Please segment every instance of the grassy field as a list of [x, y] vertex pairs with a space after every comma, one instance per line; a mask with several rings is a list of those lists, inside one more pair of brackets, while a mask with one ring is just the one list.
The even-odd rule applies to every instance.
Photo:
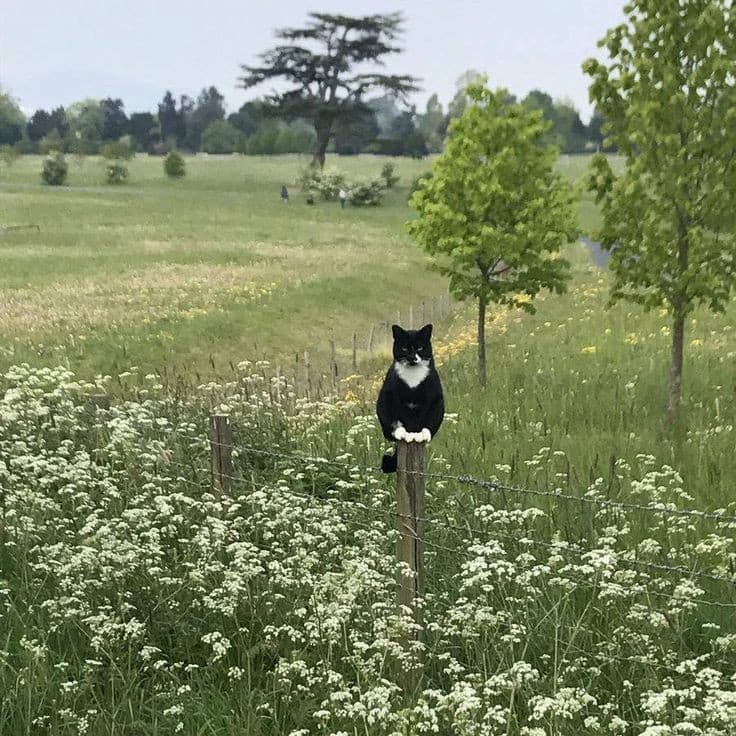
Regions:
[[[0, 363], [65, 364], [86, 375], [121, 372], [133, 364], [149, 370], [218, 372], [241, 360], [267, 356], [273, 360], [293, 361], [296, 351], [310, 350], [316, 366], [324, 365], [331, 338], [347, 354], [355, 331], [364, 345], [372, 327], [413, 306], [419, 315], [421, 303], [446, 292], [442, 279], [424, 269], [425, 257], [409, 240], [402, 225], [409, 215], [406, 205], [408, 186], [416, 175], [429, 167], [428, 162], [398, 161], [397, 172], [402, 179], [381, 208], [339, 208], [338, 204], [319, 202], [311, 208], [297, 187], [291, 187], [291, 202], [285, 207], [278, 198], [282, 183], [291, 184], [308, 161], [299, 158], [199, 157], [187, 159], [187, 176], [179, 182], [166, 179], [160, 158], [138, 157], [130, 163], [130, 183], [120, 187], [105, 186], [101, 160], [70, 161], [68, 187], [44, 187], [40, 181], [41, 158], [26, 157], [0, 172], [3, 226], [38, 225], [38, 229], [0, 230], [0, 337]], [[354, 179], [378, 175], [384, 159], [369, 157], [340, 160], [340, 166]]]
[[[429, 452], [423, 644], [405, 647], [413, 619], [393, 605], [396, 575], [393, 480], [374, 471], [385, 444], [373, 415], [373, 402], [388, 359], [383, 346], [340, 382], [339, 396], [304, 396], [274, 364], [305, 346], [325, 361], [329, 336], [345, 347], [351, 335], [444, 291], [404, 233], [406, 190], [391, 193], [385, 208], [366, 211], [277, 203], [279, 184], [299, 168], [296, 160], [193, 160], [185, 182], [164, 182], [158, 161], [135, 161], [131, 186], [113, 190], [99, 184], [101, 169], [93, 161], [72, 172], [71, 190], [47, 190], [35, 184], [36, 160], [24, 160], [4, 175], [3, 194], [14, 207], [7, 224], [38, 221], [42, 231], [2, 234], [4, 363], [31, 362], [0, 374], [0, 488], [4, 489], [0, 536], [0, 734], [167, 736], [311, 736], [572, 736], [601, 733], [629, 736], [732, 736], [736, 731], [736, 634], [734, 628], [736, 357], [736, 310], [717, 316], [698, 311], [688, 321], [682, 422], [671, 428], [664, 421], [669, 344], [669, 318], [623, 304], [606, 311], [609, 275], [593, 266], [581, 244], [568, 247], [574, 275], [567, 295], [540, 298], [535, 316], [496, 310], [489, 319], [487, 389], [476, 380], [473, 309], [456, 306], [434, 339], [449, 413]], [[232, 495], [212, 493], [207, 417], [213, 406], [231, 414], [237, 435]], [[166, 364], [212, 373], [211, 357], [222, 378], [189, 390], [147, 373]], [[595, 206], [581, 194], [579, 213], [583, 231], [595, 225]], [[558, 165], [572, 179], [580, 178], [586, 159], [566, 158]], [[345, 162], [359, 172], [378, 171], [381, 161], [368, 158]], [[84, 375], [113, 370], [115, 377], [85, 380], [53, 362], [66, 363]], [[423, 681], [410, 688], [403, 672], [422, 663]], [[400, 162], [403, 184], [427, 164]], [[456, 479], [464, 475], [499, 481], [506, 489]], [[88, 396], [109, 392], [113, 402], [94, 408]], [[686, 514], [688, 510], [722, 511], [721, 520]], [[657, 508], [610, 507], [606, 500]]]

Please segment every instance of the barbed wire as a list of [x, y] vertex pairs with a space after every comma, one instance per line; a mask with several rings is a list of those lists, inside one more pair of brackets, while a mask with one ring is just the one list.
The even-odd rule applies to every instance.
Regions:
[[[628, 559], [622, 556], [620, 551], [605, 548], [595, 549], [586, 548], [577, 542], [546, 542], [525, 536], [511, 535], [497, 529], [487, 532], [468, 526], [455, 525], [436, 518], [409, 515], [371, 506], [355, 500], [324, 497], [287, 488], [284, 493], [313, 502], [317, 501], [332, 508], [343, 507], [369, 514], [423, 523], [471, 536], [471, 542], [487, 543], [497, 537], [525, 546], [535, 546], [563, 555], [574, 556], [576, 561], [583, 564], [591, 564], [582, 557], [599, 553], [611, 553], [616, 563], [624, 566], [682, 575], [689, 580], [694, 577], [733, 586], [735, 579], [678, 566]], [[641, 594], [673, 601], [733, 609], [736, 604], [702, 598], [696, 598], [651, 590], [637, 583]], [[463, 556], [469, 559], [476, 559], [479, 555], [472, 549], [451, 548], [423, 538], [416, 537], [411, 526], [402, 523], [400, 533], [414, 537], [431, 549], [436, 549], [457, 556]], [[620, 583], [609, 580], [602, 580], [596, 583], [567, 574], [568, 579], [582, 586], [599, 588], [602, 583], [623, 593], [631, 591]], [[252, 479], [223, 474], [217, 476], [239, 483], [250, 483]], [[199, 487], [204, 484], [191, 482]], [[363, 525], [367, 530], [374, 530]]]
[[[629, 511], [638, 511], [685, 518], [689, 517], [724, 523], [736, 523], [736, 516], [722, 513], [718, 511], [707, 511], [675, 508], [661, 504], [644, 504], [568, 494], [558, 490], [539, 490], [507, 485], [494, 480], [481, 479], [468, 475], [458, 475], [421, 471], [404, 471], [406, 474], [435, 480], [450, 481], [484, 488], [497, 492], [506, 492], [515, 494], [558, 499], [566, 501]], [[211, 446], [220, 447], [288, 460], [338, 466], [343, 468], [350, 467], [374, 474], [382, 474], [381, 468], [356, 464], [348, 466], [345, 462], [312, 456], [281, 453], [248, 446], [221, 443], [209, 440]]]

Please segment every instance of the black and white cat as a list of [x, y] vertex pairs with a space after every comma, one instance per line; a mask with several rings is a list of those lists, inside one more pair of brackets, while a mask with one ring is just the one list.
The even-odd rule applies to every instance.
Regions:
[[[429, 442], [439, 429], [444, 417], [444, 401], [440, 378], [434, 366], [431, 343], [432, 325], [428, 324], [419, 330], [405, 330], [397, 325], [392, 326], [394, 341], [393, 350], [394, 362], [388, 372], [378, 396], [376, 410], [385, 438], [392, 441], [401, 440], [408, 442]], [[382, 470], [387, 473], [396, 472], [396, 456], [386, 454], [382, 460]]]

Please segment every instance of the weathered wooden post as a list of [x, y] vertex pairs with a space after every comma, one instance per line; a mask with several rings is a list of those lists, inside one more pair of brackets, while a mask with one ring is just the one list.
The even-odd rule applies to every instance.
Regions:
[[[404, 574], [399, 573], [396, 596], [397, 610], [407, 606], [412, 611], [414, 620], [420, 626], [422, 622], [422, 612], [417, 600], [424, 593], [424, 549], [425, 485], [424, 467], [425, 457], [425, 443], [398, 441], [397, 446], [397, 527], [399, 534], [397, 545], [397, 559], [408, 567]], [[417, 685], [422, 674], [419, 667], [406, 673], [406, 690], [413, 690]], [[406, 643], [406, 645], [419, 636], [418, 629]]]
[[218, 494], [230, 493], [233, 470], [232, 454], [233, 448], [233, 431], [230, 416], [223, 414], [215, 414], [210, 417], [210, 437], [212, 461], [213, 489]]
[[336, 356], [336, 350], [335, 341], [331, 338], [330, 343], [331, 360], [330, 358], [331, 365], [330, 369], [333, 392], [336, 392], [338, 371]]
[[310, 367], [309, 355], [308, 351], [304, 351], [304, 356], [305, 383], [306, 398], [311, 399], [312, 388], [311, 384]]

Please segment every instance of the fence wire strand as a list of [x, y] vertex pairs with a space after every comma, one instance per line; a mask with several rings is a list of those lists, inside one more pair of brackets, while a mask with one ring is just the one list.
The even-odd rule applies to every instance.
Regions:
[[[630, 511], [641, 511], [665, 516], [690, 517], [719, 522], [736, 524], [736, 516], [714, 511], [705, 511], [694, 509], [679, 509], [664, 505], [644, 504], [568, 494], [557, 490], [539, 490], [507, 485], [493, 480], [481, 479], [468, 475], [457, 475], [417, 471], [404, 471], [409, 475], [414, 475], [429, 479], [455, 482], [485, 488], [493, 491], [550, 498], [571, 502]], [[289, 454], [240, 445], [228, 445], [209, 440], [211, 447], [226, 447], [232, 450], [293, 461], [307, 462], [360, 470], [369, 473], [382, 475], [381, 468], [356, 464], [348, 465], [343, 461], [297, 454]]]
[[[734, 579], [683, 567], [628, 559], [615, 550], [585, 548], [577, 542], [548, 542], [533, 539], [527, 536], [513, 536], [496, 529], [485, 531], [469, 526], [461, 526], [427, 516], [418, 517], [371, 506], [355, 500], [325, 497], [289, 489], [283, 493], [314, 502], [319, 502], [331, 508], [341, 507], [377, 516], [407, 519], [462, 534], [466, 537], [464, 541], [485, 544], [498, 537], [522, 546], [535, 546], [563, 555], [572, 556], [578, 563], [591, 564], [583, 557], [598, 552], [610, 552], [616, 563], [624, 566], [678, 574], [689, 581], [694, 577], [734, 586]], [[689, 597], [651, 590], [640, 583], [635, 583], [638, 594], [665, 599], [671, 601], [731, 609], [736, 608], [736, 603]], [[565, 578], [581, 586], [600, 590], [602, 584], [621, 593], [631, 592], [629, 588], [615, 581], [605, 580], [594, 582], [588, 579], [578, 578], [567, 573]], [[424, 538], [423, 542], [428, 549], [438, 550], [454, 556], [475, 559], [480, 555], [471, 548], [463, 549], [449, 547]], [[291, 460], [300, 459], [310, 464], [319, 459], [305, 456], [297, 456], [261, 451], [268, 454]], [[226, 474], [218, 475], [236, 483], [251, 483], [252, 479]], [[321, 464], [335, 464], [345, 468], [345, 462], [322, 460]], [[352, 522], [368, 531], [375, 530], [352, 518]], [[207, 483], [188, 481], [193, 485], [201, 487]], [[191, 470], [192, 468], [179, 463], [171, 463]], [[411, 529], [402, 524], [403, 534]]]

